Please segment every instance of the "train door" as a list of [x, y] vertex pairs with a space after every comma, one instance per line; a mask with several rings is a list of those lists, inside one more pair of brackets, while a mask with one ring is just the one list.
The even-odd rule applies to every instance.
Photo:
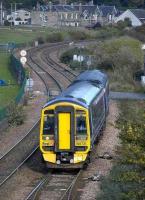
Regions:
[[74, 147], [74, 116], [74, 112], [73, 107], [65, 106], [67, 107], [57, 107], [56, 110], [56, 119], [57, 123], [56, 140], [56, 151], [66, 151], [70, 152], [73, 151]]
[[71, 113], [58, 113], [58, 148], [64, 150], [64, 149], [66, 150], [70, 150], [71, 146], [70, 148], [71, 136]]

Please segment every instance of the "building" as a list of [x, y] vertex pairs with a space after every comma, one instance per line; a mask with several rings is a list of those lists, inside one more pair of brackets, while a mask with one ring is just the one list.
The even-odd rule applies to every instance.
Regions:
[[78, 10], [72, 5], [64, 5], [58, 4], [60, 5], [54, 5], [50, 4], [45, 6], [40, 6], [40, 10], [38, 11], [32, 11], [31, 14], [32, 21], [32, 25], [38, 25], [51, 27], [66, 26], [80, 26], [80, 15], [79, 10]]
[[4, 7], [3, 6], [2, 2], [0, 2], [0, 25], [3, 25], [4, 24], [4, 20], [6, 12]]
[[17, 11], [10, 13], [12, 14], [7, 15], [7, 18], [8, 22], [13, 23], [11, 24], [18, 26], [16, 25], [21, 25], [30, 24], [31, 22], [31, 17], [30, 12], [22, 9], [20, 10], [15, 10]]
[[32, 20], [32, 24], [34, 25], [49, 26], [76, 26], [74, 27], [83, 26], [99, 22], [101, 25], [105, 25], [110, 23], [114, 23], [115, 18], [118, 13], [118, 11], [115, 6], [103, 6], [105, 5], [99, 6], [93, 5], [93, 3], [85, 5], [79, 4], [74, 4], [68, 5], [64, 4], [54, 5], [50, 2], [49, 4], [41, 6], [39, 10], [33, 11], [31, 14]]
[[141, 25], [145, 24], [145, 10], [143, 9], [129, 9], [127, 10], [117, 17], [115, 20], [116, 24], [118, 21], [123, 21], [127, 18], [129, 18], [131, 22], [133, 27], [141, 26]]
[[82, 9], [81, 7], [82, 12], [81, 15], [83, 19], [82, 21], [86, 21], [88, 23], [95, 23], [99, 22], [102, 26], [105, 25], [112, 23], [114, 23], [115, 19], [116, 16], [119, 12], [115, 6], [104, 6], [106, 5], [98, 6], [93, 5], [85, 6], [87, 5], [82, 5]]

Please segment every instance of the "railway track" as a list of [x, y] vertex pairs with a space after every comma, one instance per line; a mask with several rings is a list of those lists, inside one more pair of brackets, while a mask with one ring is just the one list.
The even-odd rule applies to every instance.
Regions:
[[[25, 165], [26, 161], [36, 152], [38, 148], [39, 134], [39, 120], [35, 125], [19, 143], [18, 143], [8, 152], [0, 159], [0, 189], [2, 188], [1, 187], [6, 185], [7, 183], [18, 170], [18, 169], [23, 168], [23, 165]], [[48, 59], [47, 64], [45, 63], [47, 59], [45, 58], [40, 58], [40, 54], [36, 55], [33, 54], [37, 52], [31, 52], [28, 57], [28, 64], [31, 69], [34, 70], [41, 79], [43, 82], [46, 88], [46, 92], [49, 97], [53, 97], [63, 90], [63, 85], [67, 86], [70, 82], [72, 80], [68, 80], [66, 75], [62, 72], [60, 74], [60, 70], [56, 69], [56, 62], [55, 64], [55, 68], [53, 67], [52, 60], [50, 65]], [[61, 74], [61, 84], [59, 83], [60, 79], [60, 78], [58, 78]], [[61, 71], [66, 71], [67, 70], [63, 70]], [[56, 78], [56, 74], [57, 72], [57, 76]], [[35, 57], [38, 56], [39, 58]]]
[[25, 136], [25, 137], [21, 139], [18, 143], [11, 148], [6, 154], [1, 157], [0, 162], [0, 187], [8, 180], [11, 178], [11, 177], [23, 164], [38, 148], [38, 143], [39, 131], [38, 133], [39, 122], [36, 122], [36, 123], [32, 128]]
[[[39, 49], [35, 49], [32, 53], [32, 50], [29, 51], [28, 60], [28, 64], [31, 69], [34, 70], [41, 79], [43, 82], [46, 88], [46, 92], [49, 98], [53, 98], [61, 92], [63, 88], [67, 87], [70, 82], [75, 78], [76, 74], [63, 67], [52, 60], [49, 54], [53, 51], [58, 49], [58, 45], [54, 44], [56, 45], [48, 45], [50, 46], [45, 45], [45, 46]], [[23, 166], [30, 157], [36, 152], [38, 148], [39, 134], [39, 120], [32, 129], [27, 133], [25, 137], [0, 159], [0, 187], [6, 184], [15, 173], [19, 169]], [[66, 181], [67, 183], [65, 187], [65, 191], [66, 190], [68, 194], [77, 176], [69, 174], [70, 180], [71, 181]], [[53, 175], [51, 179], [51, 180], [55, 180], [55, 178], [58, 182], [60, 179], [60, 185], [62, 185], [62, 179], [64, 175], [63, 176], [59, 175]], [[63, 48], [61, 47], [67, 44], [63, 43], [59, 44], [59, 48]], [[47, 187], [51, 188], [51, 184]], [[45, 53], [41, 53], [42, 50]], [[59, 189], [64, 192], [62, 187], [62, 189], [63, 190]], [[64, 176], [67, 177], [67, 175]]]
[[30, 193], [25, 199], [26, 200], [33, 200], [37, 199], [42, 200], [71, 200], [75, 199], [75, 197], [74, 193], [76, 190], [77, 183], [78, 183], [82, 175], [82, 170], [78, 170], [80, 171], [67, 172], [57, 172], [53, 171], [41, 180]]

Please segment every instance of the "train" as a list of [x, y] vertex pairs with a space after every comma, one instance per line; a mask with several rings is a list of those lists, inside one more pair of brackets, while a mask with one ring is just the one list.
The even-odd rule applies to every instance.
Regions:
[[82, 168], [85, 164], [89, 162], [91, 152], [94, 148], [95, 142], [99, 137], [101, 133], [101, 131], [105, 126], [106, 122], [106, 118], [109, 111], [109, 83], [107, 75], [99, 70], [87, 70], [78, 75], [74, 81], [60, 94], [53, 99], [49, 100], [43, 107], [41, 112], [40, 135], [40, 149], [43, 158], [48, 168]]

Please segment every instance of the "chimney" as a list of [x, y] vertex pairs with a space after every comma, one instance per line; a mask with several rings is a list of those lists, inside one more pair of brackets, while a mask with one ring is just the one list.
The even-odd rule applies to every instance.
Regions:
[[79, 3], [79, 12], [82, 13], [82, 3]]
[[49, 1], [49, 10], [51, 13], [52, 9], [52, 3], [53, 2]]

